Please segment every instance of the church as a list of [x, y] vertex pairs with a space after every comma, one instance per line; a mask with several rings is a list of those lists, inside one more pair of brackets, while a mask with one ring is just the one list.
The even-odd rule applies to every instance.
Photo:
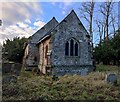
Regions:
[[24, 50], [24, 54], [23, 63], [26, 70], [31, 70], [34, 68], [38, 68], [40, 72], [46, 75], [56, 75], [75, 74], [82, 74], [84, 70], [84, 72], [88, 73], [92, 71], [93, 71], [93, 67], [92, 50], [92, 46], [90, 40], [90, 36], [78, 17], [74, 10], [73, 10], [60, 22], [58, 22], [54, 17], [45, 25], [39, 30], [30, 37], [29, 36], [28, 42], [25, 43]]

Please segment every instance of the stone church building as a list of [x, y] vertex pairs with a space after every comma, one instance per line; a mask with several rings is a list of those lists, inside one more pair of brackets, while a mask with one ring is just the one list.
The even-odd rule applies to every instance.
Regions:
[[53, 17], [49, 22], [29, 38], [28, 42], [25, 45], [24, 50], [25, 48], [24, 59], [24, 65], [27, 71], [29, 69], [33, 70], [31, 69], [37, 67], [38, 67], [41, 73], [51, 75], [55, 75], [74, 74], [82, 74], [83, 71], [89, 72], [93, 70], [92, 54], [91, 49], [90, 36], [78, 17], [74, 11], [73, 9], [60, 23]]

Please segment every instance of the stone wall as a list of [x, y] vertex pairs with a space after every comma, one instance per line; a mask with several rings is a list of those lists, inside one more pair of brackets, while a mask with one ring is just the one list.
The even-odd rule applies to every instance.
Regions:
[[32, 70], [32, 67], [37, 67], [38, 66], [39, 58], [38, 48], [35, 43], [29, 43], [26, 48], [25, 51], [23, 61], [23, 67], [25, 67], [25, 70]]
[[[46, 74], [46, 69], [47, 71], [46, 67], [48, 64], [48, 60], [49, 60], [47, 55], [48, 51], [50, 50], [50, 42], [51, 38], [50, 37], [48, 38], [44, 41], [42, 41], [39, 45], [39, 59], [40, 57], [38, 68], [39, 66], [39, 68], [42, 73]], [[46, 47], [47, 45], [48, 49], [47, 53], [46, 52]]]
[[71, 74], [71, 75], [75, 74], [82, 75], [82, 76], [86, 75], [93, 70], [93, 67], [90, 65], [82, 65], [76, 66], [72, 65], [74, 66], [70, 66], [64, 65], [66, 66], [54, 66], [52, 71], [52, 75], [59, 76], [67, 74]]
[[38, 46], [37, 48], [36, 44], [32, 43], [30, 43], [28, 49], [29, 47], [28, 54], [28, 55], [26, 63], [28, 66], [37, 66], [38, 64], [39, 59]]
[[[85, 29], [82, 24], [78, 19], [74, 12], [70, 12], [72, 13], [66, 17], [56, 28], [53, 32], [52, 38], [53, 42], [52, 49], [53, 47], [52, 52], [52, 60], [53, 70], [57, 70], [57, 72], [60, 72], [61, 70], [65, 71], [67, 66], [69, 66], [69, 68], [71, 72], [68, 73], [75, 73], [73, 72], [74, 68], [76, 70], [76, 66], [78, 66], [77, 69], [81, 69], [82, 68], [84, 69], [84, 67], [79, 67], [81, 66], [79, 65], [83, 66], [88, 65], [88, 66], [92, 66], [91, 52], [89, 50], [91, 46], [89, 43], [89, 38], [86, 37], [86, 35], [88, 35], [87, 31]], [[77, 42], [78, 40], [79, 46], [79, 56], [65, 56], [65, 45], [66, 41], [67, 41], [72, 38], [76, 40]], [[62, 67], [63, 65], [65, 67]], [[89, 68], [89, 67], [85, 67], [88, 68]], [[61, 67], [59, 67], [60, 65]], [[90, 67], [91, 68], [93, 67]], [[77, 71], [76, 72], [77, 74]]]

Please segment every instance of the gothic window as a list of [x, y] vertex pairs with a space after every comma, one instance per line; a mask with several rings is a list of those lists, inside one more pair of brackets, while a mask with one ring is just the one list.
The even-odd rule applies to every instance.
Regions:
[[70, 41], [70, 56], [73, 56], [73, 52], [74, 48], [73, 49], [74, 45], [74, 42], [72, 38]]
[[37, 61], [37, 57], [35, 55], [34, 60], [36, 63]]
[[76, 42], [76, 40], [72, 38], [73, 39], [71, 39], [65, 43], [65, 55], [68, 56], [79, 56], [79, 52], [78, 54], [79, 50], [79, 44], [77, 40]]
[[78, 56], [78, 43], [76, 41], [75, 46], [75, 56]]
[[69, 56], [69, 42], [67, 41], [65, 45], [65, 55], [68, 56]]

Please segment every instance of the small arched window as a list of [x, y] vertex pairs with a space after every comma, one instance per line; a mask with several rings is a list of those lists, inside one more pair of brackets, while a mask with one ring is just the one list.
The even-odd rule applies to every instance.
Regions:
[[36, 63], [37, 61], [37, 57], [35, 55], [34, 60]]
[[75, 56], [78, 56], [78, 43], [76, 41], [75, 46]]
[[65, 43], [65, 55], [68, 56], [79, 56], [79, 44], [77, 40], [76, 42], [76, 40], [72, 38], [73, 39], [71, 39]]
[[48, 46], [49, 45], [46, 45], [45, 52], [45, 58], [47, 58]]
[[67, 41], [65, 45], [65, 55], [68, 56], [69, 56], [69, 42]]
[[74, 40], [72, 38], [70, 41], [70, 56], [73, 56], [74, 46]]

